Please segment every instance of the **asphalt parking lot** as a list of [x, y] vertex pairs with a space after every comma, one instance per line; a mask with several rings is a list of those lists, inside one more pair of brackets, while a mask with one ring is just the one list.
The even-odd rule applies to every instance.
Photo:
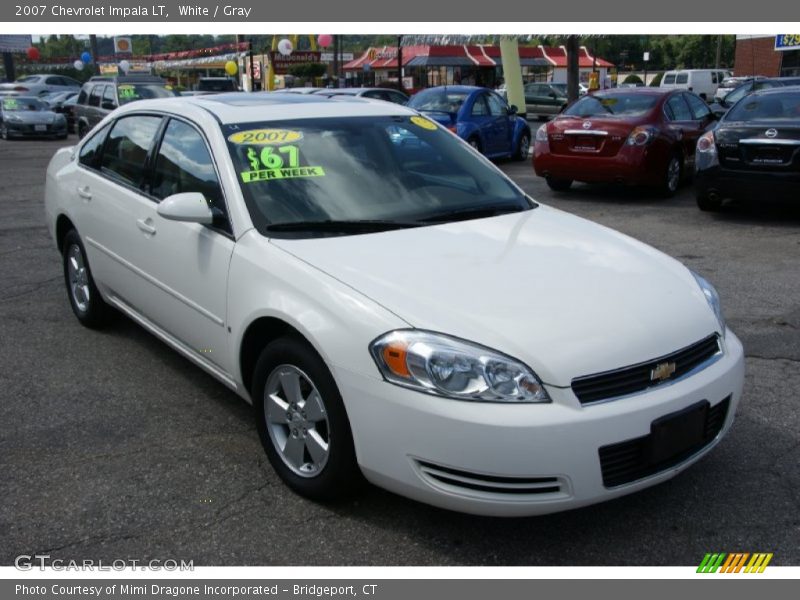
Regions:
[[690, 184], [668, 201], [641, 190], [580, 186], [567, 193], [552, 193], [527, 162], [500, 165], [536, 199], [627, 233], [678, 258], [718, 286], [729, 323], [743, 341], [747, 356], [746, 388], [732, 431], [712, 453], [680, 476], [654, 488], [604, 504], [545, 517], [503, 520], [448, 513], [369, 487], [359, 499], [335, 506], [317, 505], [292, 494], [271, 470], [260, 445], [249, 405], [124, 317], [100, 334], [81, 327], [70, 311], [63, 283], [61, 262], [44, 225], [43, 198], [45, 168], [52, 153], [65, 142], [35, 141], [0, 142], [0, 268], [5, 282], [0, 291], [0, 474], [0, 564], [11, 565], [18, 554], [45, 554], [64, 559], [182, 559], [209, 565], [697, 565], [706, 552], [774, 552], [774, 565], [800, 565], [800, 297], [800, 206], [736, 205], [718, 216], [697, 210]]

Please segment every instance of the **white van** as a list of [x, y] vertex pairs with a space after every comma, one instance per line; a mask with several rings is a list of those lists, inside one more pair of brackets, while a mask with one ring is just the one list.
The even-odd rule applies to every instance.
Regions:
[[717, 89], [724, 79], [730, 75], [727, 71], [711, 69], [687, 69], [683, 70], [667, 71], [662, 78], [660, 85], [663, 88], [674, 88], [685, 89], [693, 92], [709, 102], [713, 99]]

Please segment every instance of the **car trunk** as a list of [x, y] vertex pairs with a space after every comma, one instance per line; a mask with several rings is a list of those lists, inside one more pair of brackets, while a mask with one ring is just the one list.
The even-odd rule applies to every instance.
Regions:
[[796, 124], [788, 124], [784, 121], [760, 121], [720, 129], [716, 134], [716, 142], [721, 166], [726, 169], [736, 170], [800, 172], [800, 127]]
[[606, 157], [615, 156], [625, 143], [630, 133], [638, 123], [629, 119], [611, 118], [598, 118], [562, 117], [556, 119], [548, 125], [548, 139], [551, 153], [556, 155], [581, 156], [590, 155]]

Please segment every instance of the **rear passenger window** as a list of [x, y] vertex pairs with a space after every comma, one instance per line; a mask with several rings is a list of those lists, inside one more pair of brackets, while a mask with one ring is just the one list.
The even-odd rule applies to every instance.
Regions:
[[675, 80], [677, 84], [686, 84], [688, 81], [688, 74], [686, 73], [680, 73], [676, 76]]
[[81, 88], [78, 98], [76, 102], [78, 104], [86, 104], [88, 98], [88, 94], [87, 87], [85, 86]]
[[97, 168], [99, 155], [102, 149], [103, 144], [110, 126], [106, 125], [85, 142], [82, 147], [79, 154], [79, 163], [90, 168]]
[[141, 186], [147, 154], [160, 124], [162, 118], [153, 116], [130, 116], [119, 119], [115, 122], [110, 132], [101, 161], [101, 171], [126, 184], [136, 187]]
[[675, 83], [675, 74], [668, 74], [663, 78], [663, 83], [666, 84], [671, 85]]
[[692, 94], [685, 94], [684, 97], [688, 103], [694, 120], [701, 120], [709, 116], [711, 112], [706, 103], [700, 98]]
[[692, 115], [687, 104], [680, 95], [673, 95], [666, 103], [665, 108], [668, 118], [675, 121], [688, 121], [693, 120]]
[[195, 128], [182, 121], [172, 119], [167, 127], [156, 158], [155, 171], [151, 194], [159, 199], [163, 199], [173, 194], [188, 192], [199, 192], [204, 196], [215, 217], [214, 225], [230, 232], [224, 199], [214, 165], [203, 137]]

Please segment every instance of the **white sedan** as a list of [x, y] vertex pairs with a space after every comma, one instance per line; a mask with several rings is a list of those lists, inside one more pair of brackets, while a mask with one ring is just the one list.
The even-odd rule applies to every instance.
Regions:
[[159, 99], [132, 103], [113, 112], [75, 147], [59, 149], [47, 168], [46, 221], [63, 260], [68, 297], [77, 320], [89, 327], [105, 326], [113, 313], [122, 312], [255, 405], [260, 440], [276, 472], [296, 492], [321, 500], [352, 493], [364, 478], [394, 492], [441, 507], [478, 514], [512, 516], [554, 512], [611, 499], [667, 480], [705, 455], [730, 428], [743, 388], [743, 350], [738, 338], [726, 327], [714, 287], [675, 260], [622, 234], [534, 202], [504, 174], [444, 128], [400, 105], [354, 98], [336, 102], [312, 95], [255, 93]]

